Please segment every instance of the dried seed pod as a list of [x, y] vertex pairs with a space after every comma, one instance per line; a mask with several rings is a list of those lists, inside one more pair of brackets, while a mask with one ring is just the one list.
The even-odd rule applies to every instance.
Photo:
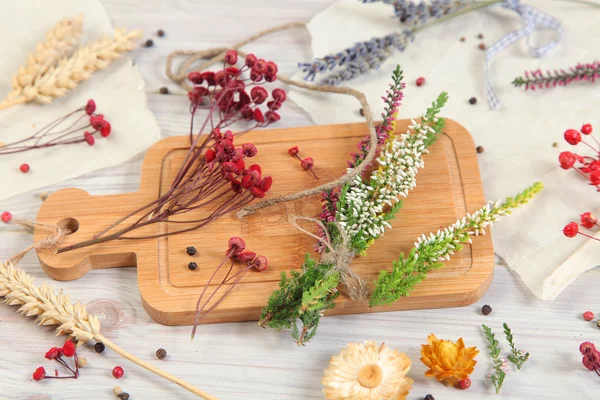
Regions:
[[160, 348], [156, 351], [156, 355], [158, 359], [163, 360], [166, 358], [167, 354], [166, 350], [162, 348]]

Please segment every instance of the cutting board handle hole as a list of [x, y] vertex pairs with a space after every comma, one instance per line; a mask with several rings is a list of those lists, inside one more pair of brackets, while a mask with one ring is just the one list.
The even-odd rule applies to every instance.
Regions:
[[65, 230], [67, 231], [66, 235], [69, 235], [74, 233], [77, 232], [80, 226], [79, 221], [73, 218], [64, 218], [57, 223], [57, 225], [60, 229]]

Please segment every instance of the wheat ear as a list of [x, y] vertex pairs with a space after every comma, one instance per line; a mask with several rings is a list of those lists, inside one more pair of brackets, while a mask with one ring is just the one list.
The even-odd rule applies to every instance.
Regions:
[[61, 291], [57, 294], [54, 293], [51, 286], [43, 284], [38, 288], [33, 282], [33, 277], [14, 265], [10, 262], [4, 263], [0, 262], [0, 297], [4, 297], [4, 302], [10, 305], [20, 306], [18, 310], [21, 314], [28, 316], [35, 316], [39, 325], [57, 325], [57, 334], [67, 334], [77, 339], [79, 346], [90, 340], [99, 341], [118, 354], [148, 370], [180, 386], [206, 400], [217, 400], [217, 399], [192, 385], [170, 374], [159, 369], [127, 352], [100, 334], [100, 322], [96, 317], [87, 313], [85, 305], [80, 303], [72, 304], [69, 297]]
[[17, 97], [4, 100], [0, 105], [0, 110], [15, 105], [35, 101], [41, 103], [49, 103], [55, 98], [63, 96], [70, 90], [74, 88], [80, 83], [90, 78], [96, 71], [104, 69], [112, 62], [120, 57], [126, 52], [134, 48], [136, 40], [141, 36], [141, 31], [129, 31], [121, 28], [114, 31], [114, 37], [106, 36], [76, 50], [72, 56], [61, 59], [57, 65], [51, 67], [45, 72], [37, 76], [32, 83], [22, 88], [21, 92]]
[[74, 49], [78, 46], [82, 32], [83, 24], [83, 16], [79, 15], [73, 18], [65, 18], [60, 21], [51, 29], [46, 34], [46, 40], [38, 44], [34, 52], [28, 55], [26, 63], [18, 68], [17, 72], [12, 79], [12, 84], [13, 90], [7, 97], [7, 99], [15, 99], [20, 95], [24, 87], [31, 85], [37, 77], [45, 73], [48, 69], [57, 64], [59, 60], [70, 55]]

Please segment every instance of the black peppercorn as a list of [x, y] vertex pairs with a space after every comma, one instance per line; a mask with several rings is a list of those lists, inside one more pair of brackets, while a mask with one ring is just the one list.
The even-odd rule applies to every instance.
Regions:
[[478, 39], [483, 39], [484, 37], [485, 36], [481, 33], [480, 32], [477, 36]]
[[434, 396], [430, 394], [427, 394], [424, 399], [425, 400], [435, 400]]
[[162, 360], [166, 358], [167, 354], [166, 350], [162, 348], [160, 348], [156, 351], [156, 355], [158, 359]]
[[484, 150], [483, 146], [477, 146], [476, 151], [479, 154], [484, 152]]
[[159, 37], [163, 37], [165, 34], [164, 30], [163, 29], [159, 29], [157, 32], [157, 34]]
[[466, 37], [462, 36], [460, 39], [461, 42], [465, 42], [466, 41]]
[[364, 111], [364, 109], [362, 108], [359, 110], [359, 114], [364, 117], [365, 116]]
[[407, 19], [405, 16], [403, 16], [400, 18], [400, 22], [402, 23], [405, 23]]
[[98, 353], [102, 353], [105, 349], [105, 345], [103, 343], [99, 342], [97, 342], [94, 346], [95, 351]]
[[471, 105], [475, 105], [477, 103], [477, 99], [475, 97], [471, 97], [469, 100], [469, 102]]
[[130, 396], [128, 393], [124, 392], [120, 394], [119, 393], [118, 398], [121, 400], [129, 400]]
[[492, 307], [486, 304], [482, 308], [482, 314], [487, 316], [488, 315], [492, 312]]
[[196, 270], [198, 266], [197, 263], [193, 262], [191, 262], [188, 264], [188, 268], [193, 271], [194, 270]]
[[147, 41], [146, 39], [145, 46], [146, 47], [152, 47], [153, 45], [153, 41], [152, 39], [148, 39]]
[[552, 147], [557, 147], [558, 145], [558, 143], [557, 142], [553, 142], [552, 145]]
[[169, 94], [169, 89], [166, 87], [161, 87], [159, 90], [160, 94], [164, 94], [163, 95]]
[[195, 247], [193, 246], [188, 246], [186, 249], [186, 253], [191, 256], [192, 256], [198, 253]]

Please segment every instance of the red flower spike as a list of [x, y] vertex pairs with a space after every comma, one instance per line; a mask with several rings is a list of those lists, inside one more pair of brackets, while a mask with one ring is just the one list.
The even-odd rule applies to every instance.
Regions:
[[223, 135], [223, 139], [233, 142], [234, 141], [234, 137], [232, 132], [229, 130], [227, 130]]
[[471, 381], [469, 378], [459, 381], [457, 387], [460, 389], [464, 390], [468, 389], [471, 385]]
[[95, 144], [95, 140], [94, 138], [88, 131], [84, 132], [84, 138], [88, 145], [92, 146]]
[[11, 213], [7, 211], [3, 212], [0, 214], [0, 218], [4, 223], [8, 223], [12, 220], [12, 216], [13, 217]]
[[589, 124], [584, 124], [581, 129], [581, 133], [588, 135], [592, 133], [593, 129], [592, 125], [588, 123]]
[[96, 109], [96, 105], [93, 99], [89, 99], [85, 107], [85, 110], [88, 115], [92, 115]]
[[257, 60], [257, 57], [253, 54], [248, 54], [245, 59], [245, 65], [251, 68], [254, 66]]
[[208, 86], [213, 86], [216, 84], [215, 77], [215, 73], [211, 71], [206, 71], [202, 73], [202, 78], [206, 81]]
[[205, 161], [207, 162], [211, 162], [215, 160], [216, 156], [216, 154], [214, 150], [212, 149], [208, 149], [205, 154]]
[[251, 89], [250, 95], [252, 100], [255, 104], [262, 104], [266, 99], [268, 97], [268, 93], [263, 87], [259, 86], [256, 86]]
[[280, 109], [282, 105], [283, 104], [277, 101], [269, 101], [267, 104], [267, 106], [269, 109], [274, 111]]
[[272, 91], [272, 95], [273, 99], [281, 103], [285, 102], [286, 98], [287, 98], [286, 94], [284, 90], [280, 88], [277, 88]]
[[590, 342], [582, 342], [579, 348], [581, 354], [585, 355], [596, 352], [596, 348], [594, 344]]
[[39, 381], [45, 378], [46, 374], [46, 372], [44, 368], [42, 367], [40, 367], [36, 369], [32, 376], [34, 380]]
[[202, 84], [204, 79], [201, 73], [197, 71], [193, 71], [188, 74], [188, 80], [194, 84]]
[[70, 340], [67, 340], [63, 346], [62, 350], [63, 354], [67, 357], [72, 357], [76, 352], [76, 348], [74, 343]]
[[288, 150], [289, 155], [294, 157], [298, 155], [299, 151], [299, 150], [298, 146], [295, 146], [289, 149]]
[[254, 69], [263, 74], [266, 72], [266, 61], [263, 59], [258, 59], [255, 64], [253, 68]]
[[242, 238], [238, 237], [230, 237], [230, 238], [228, 242], [228, 252], [232, 252], [234, 254], [238, 254], [242, 252], [243, 252], [246, 247], [245, 241]]
[[242, 146], [242, 150], [245, 157], [251, 158], [255, 156], [257, 156], [256, 155], [258, 151], [255, 145], [251, 143], [244, 143]]
[[571, 153], [572, 152], [564, 151], [566, 152], [561, 152], [559, 156], [559, 161], [561, 168], [567, 170], [573, 167], [577, 159], [575, 154]]
[[256, 257], [256, 253], [251, 251], [246, 251], [241, 253], [235, 258], [239, 261], [243, 263], [247, 263], [253, 261]]
[[304, 170], [308, 170], [312, 168], [314, 165], [314, 160], [310, 157], [308, 157], [301, 160], [301, 166]]
[[265, 114], [265, 116], [268, 120], [272, 122], [276, 122], [280, 120], [280, 115], [277, 113], [273, 111], [267, 111]]
[[49, 360], [53, 360], [59, 357], [61, 357], [62, 353], [62, 349], [61, 348], [53, 347], [45, 354], [45, 358]]
[[115, 379], [119, 379], [124, 376], [124, 371], [122, 367], [118, 366], [115, 366], [112, 371], [112, 374]]
[[262, 256], [259, 256], [255, 258], [251, 264], [254, 269], [259, 272], [262, 272], [266, 270], [268, 266], [268, 261], [266, 257]]
[[254, 111], [254, 118], [256, 122], [263, 123], [265, 120], [264, 116], [263, 114], [259, 108], [255, 108]]
[[259, 186], [264, 192], [268, 192], [270, 189], [272, 185], [273, 180], [272, 177], [268, 176], [266, 177], [264, 177], [260, 183]]
[[590, 229], [596, 225], [598, 221], [598, 218], [590, 212], [586, 212], [580, 215], [581, 219], [581, 225], [588, 229]]
[[564, 132], [564, 138], [568, 143], [572, 145], [576, 145], [581, 142], [582, 139], [579, 131], [573, 129], [569, 129]]
[[102, 137], [107, 137], [110, 135], [111, 131], [111, 126], [109, 122], [105, 121], [105, 122], [100, 131]]
[[577, 223], [573, 222], [568, 223], [563, 229], [563, 233], [566, 237], [573, 238], [578, 234], [579, 230]]
[[19, 168], [22, 173], [28, 173], [30, 170], [30, 166], [26, 163], [22, 163]]
[[236, 64], [238, 59], [238, 55], [236, 51], [232, 49], [230, 49], [225, 53], [225, 57], [224, 59], [226, 63], [230, 65], [234, 65]]

